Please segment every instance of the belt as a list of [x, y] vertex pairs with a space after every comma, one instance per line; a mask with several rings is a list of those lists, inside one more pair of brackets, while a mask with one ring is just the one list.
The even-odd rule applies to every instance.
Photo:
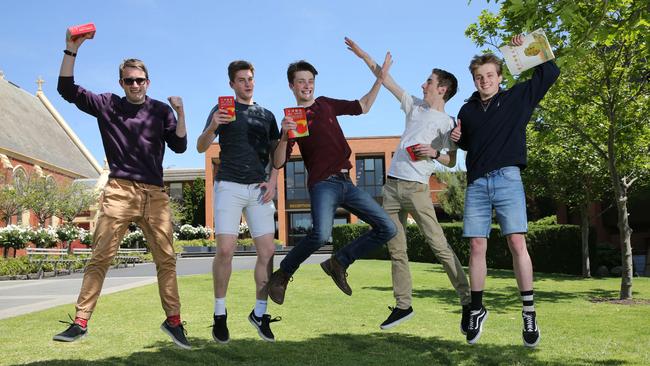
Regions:
[[388, 175], [387, 174], [387, 179], [390, 180], [399, 180], [401, 179]]
[[349, 171], [345, 170], [346, 171], [342, 171], [329, 175], [327, 179], [335, 177], [343, 180], [347, 180], [351, 181]]

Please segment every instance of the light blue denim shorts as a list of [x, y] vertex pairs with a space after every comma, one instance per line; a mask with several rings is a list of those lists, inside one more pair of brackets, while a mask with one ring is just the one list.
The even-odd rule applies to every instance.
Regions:
[[527, 225], [526, 202], [524, 189], [520, 174], [520, 169], [516, 166], [508, 166], [490, 172], [467, 185], [465, 197], [463, 232], [463, 237], [489, 237], [491, 226], [493, 208], [496, 213], [496, 218], [500, 226], [502, 235], [527, 232]]

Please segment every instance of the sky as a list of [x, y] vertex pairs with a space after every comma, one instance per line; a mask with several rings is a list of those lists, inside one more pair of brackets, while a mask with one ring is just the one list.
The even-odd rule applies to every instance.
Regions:
[[[303, 59], [313, 64], [317, 70], [315, 94], [340, 99], [358, 99], [368, 92], [374, 79], [364, 62], [345, 48], [344, 37], [349, 36], [381, 64], [387, 50], [393, 54], [392, 76], [403, 89], [418, 97], [422, 96], [421, 86], [434, 68], [441, 68], [453, 73], [459, 80], [459, 92], [447, 103], [446, 112], [454, 117], [466, 98], [475, 90], [467, 67], [472, 56], [482, 52], [463, 34], [468, 25], [475, 22], [483, 9], [498, 10], [494, 2], [457, 0], [348, 1], [332, 0], [314, 2], [285, 0], [191, 1], [134, 0], [100, 1], [59, 0], [53, 1], [20, 0], [4, 3], [0, 15], [0, 68], [5, 78], [33, 95], [37, 89], [36, 81], [39, 76], [44, 79], [43, 92], [99, 162], [102, 165], [105, 156], [96, 120], [62, 99], [55, 90], [65, 42], [65, 31], [69, 26], [93, 22], [97, 28], [95, 38], [84, 42], [78, 53], [75, 69], [75, 79], [78, 84], [96, 93], [112, 92], [119, 95], [124, 94], [118, 83], [118, 66], [125, 58], [139, 58], [147, 64], [151, 81], [147, 95], [161, 101], [174, 94], [183, 98], [188, 130], [188, 150], [181, 155], [166, 149], [163, 168], [205, 168], [205, 156], [196, 152], [196, 141], [202, 130], [209, 112], [220, 95], [234, 95], [228, 84], [227, 67], [232, 60], [244, 59], [254, 63], [256, 82], [254, 100], [274, 113], [279, 125], [284, 107], [295, 106], [295, 100], [287, 85], [286, 70], [289, 63]], [[400, 136], [404, 128], [404, 115], [397, 100], [383, 88], [370, 112], [361, 116], [338, 118], [346, 137]]]

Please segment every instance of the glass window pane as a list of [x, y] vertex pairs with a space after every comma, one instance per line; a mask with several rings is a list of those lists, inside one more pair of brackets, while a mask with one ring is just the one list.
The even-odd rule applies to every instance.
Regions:
[[365, 163], [365, 169], [363, 170], [370, 171], [374, 171], [375, 169], [375, 163], [374, 159], [370, 159], [365, 159], [364, 165]]

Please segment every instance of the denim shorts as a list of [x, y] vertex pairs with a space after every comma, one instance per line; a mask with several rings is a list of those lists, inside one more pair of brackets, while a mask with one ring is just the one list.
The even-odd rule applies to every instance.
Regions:
[[502, 235], [527, 232], [527, 220], [525, 195], [520, 173], [520, 169], [516, 166], [508, 166], [490, 172], [476, 180], [467, 186], [465, 197], [463, 232], [463, 237], [489, 237], [492, 219], [492, 209], [496, 211], [496, 218], [500, 226]]
[[275, 232], [275, 223], [274, 218], [275, 208], [272, 200], [263, 204], [262, 199], [264, 192], [259, 186], [259, 184], [242, 184], [226, 181], [215, 181], [214, 188], [214, 222], [215, 234], [219, 234], [238, 235], [241, 217], [243, 212], [252, 237], [254, 238]]

